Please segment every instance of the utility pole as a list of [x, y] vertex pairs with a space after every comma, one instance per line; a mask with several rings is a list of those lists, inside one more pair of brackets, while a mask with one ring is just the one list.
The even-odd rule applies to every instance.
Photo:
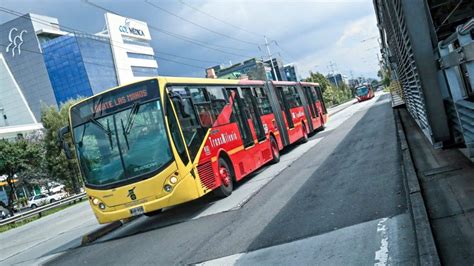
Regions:
[[335, 75], [334, 74], [335, 72], [334, 67], [337, 65], [331, 61], [330, 60], [328, 67], [331, 71], [333, 77], [337, 88], [339, 88], [337, 79]]
[[272, 55], [270, 50], [270, 46], [269, 44], [266, 36], [264, 36], [266, 49], [267, 51], [267, 53], [270, 59], [271, 65], [276, 82], [277, 80], [278, 82], [278, 77], [276, 71], [276, 69], [274, 65]]

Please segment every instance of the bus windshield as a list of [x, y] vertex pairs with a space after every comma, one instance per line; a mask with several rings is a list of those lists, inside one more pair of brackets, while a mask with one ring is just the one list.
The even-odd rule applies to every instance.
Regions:
[[172, 155], [165, 127], [160, 100], [156, 99], [145, 103], [136, 103], [123, 110], [98, 118], [91, 117], [89, 121], [78, 126], [74, 127], [74, 140], [81, 168], [87, 184], [95, 186], [102, 186], [119, 182], [152, 173], [162, 168], [172, 161]]
[[362, 96], [367, 95], [369, 90], [366, 86], [361, 86], [363, 87], [358, 87], [356, 90], [356, 95], [358, 96]]

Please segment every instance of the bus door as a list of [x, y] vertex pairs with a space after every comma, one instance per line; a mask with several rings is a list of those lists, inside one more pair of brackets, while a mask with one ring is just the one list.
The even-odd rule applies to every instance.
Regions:
[[316, 97], [317, 95], [317, 106], [318, 110], [321, 115], [320, 117], [322, 125], [323, 123], [324, 125], [327, 119], [327, 111], [323, 98], [322, 92], [320, 87], [313, 87], [313, 93]]
[[265, 91], [268, 95], [269, 101], [274, 117], [279, 133], [281, 143], [285, 146], [290, 145], [288, 132], [285, 120], [286, 120], [283, 113], [283, 108], [280, 100], [280, 96], [278, 94], [278, 89], [270, 82], [266, 82], [265, 87]]
[[266, 139], [266, 135], [264, 130], [260, 112], [257, 105], [256, 96], [254, 95], [253, 88], [241, 88], [244, 104], [245, 102], [245, 108], [247, 115], [248, 119], [252, 121], [248, 123], [252, 123], [256, 139], [260, 142]]
[[303, 87], [303, 92], [304, 90], [305, 97], [308, 101], [309, 110], [310, 110], [312, 125], [314, 131], [317, 127], [318, 127], [316, 123], [319, 115], [316, 106], [316, 102], [317, 98], [315, 98], [315, 94], [314, 96], [312, 92], [313, 88], [311, 87]]
[[250, 129], [247, 116], [244, 110], [244, 101], [240, 98], [237, 88], [227, 88], [228, 93], [233, 100], [233, 105], [232, 109], [237, 123], [244, 147], [246, 148], [254, 145], [254, 142], [251, 130]]
[[283, 90], [286, 88], [282, 87], [277, 87], [276, 89], [279, 102], [280, 102], [281, 107], [284, 112], [287, 124], [289, 129], [290, 129], [294, 128], [294, 124], [290, 109], [289, 103], [287, 102]]

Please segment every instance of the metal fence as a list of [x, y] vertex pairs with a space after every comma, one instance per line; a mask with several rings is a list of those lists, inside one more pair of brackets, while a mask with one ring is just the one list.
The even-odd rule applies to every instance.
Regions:
[[467, 148], [468, 156], [474, 159], [474, 61], [474, 42], [473, 38], [474, 22], [474, 18], [470, 18], [472, 19], [463, 25], [458, 26], [455, 32], [450, 36], [438, 44], [439, 62], [440, 69], [442, 70], [447, 82], [449, 94], [449, 98], [445, 100], [445, 106], [447, 107], [448, 117], [454, 139], [458, 143], [464, 143]]
[[1, 226], [21, 221], [28, 218], [36, 216], [40, 216], [41, 217], [43, 212], [54, 209], [55, 208], [66, 205], [79, 200], [79, 201], [86, 197], [86, 193], [84, 192], [52, 203], [36, 208], [32, 210], [20, 213], [6, 219], [0, 221], [0, 226]]
[[436, 80], [436, 67], [433, 54], [425, 51], [432, 51], [431, 43], [426, 16], [422, 1], [400, 0], [387, 1], [383, 0], [373, 0], [381, 36], [382, 54], [385, 65], [390, 68], [394, 79], [399, 82], [400, 90], [392, 90], [392, 106], [398, 106], [404, 103], [408, 111], [431, 142], [436, 145], [449, 138], [449, 132], [444, 110], [443, 103]]

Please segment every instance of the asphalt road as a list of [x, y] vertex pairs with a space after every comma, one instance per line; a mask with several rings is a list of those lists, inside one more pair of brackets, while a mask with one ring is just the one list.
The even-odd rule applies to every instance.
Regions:
[[32, 265], [39, 264], [50, 257], [71, 248], [79, 246], [81, 242], [82, 235], [96, 229], [100, 226], [96, 220], [90, 207], [87, 201], [84, 201], [68, 208], [29, 223], [20, 227], [15, 228], [0, 234], [0, 265], [15, 265], [19, 264], [28, 265]]
[[[66, 250], [47, 262], [52, 265], [101, 264], [157, 264], [161, 265], [202, 263], [211, 265], [234, 264], [300, 265], [371, 264], [416, 264], [414, 237], [410, 217], [407, 213], [406, 198], [402, 178], [394, 119], [388, 95], [384, 94], [370, 101], [353, 105], [333, 116], [325, 131], [313, 136], [310, 143], [294, 148], [281, 158], [286, 167], [272, 166], [255, 175], [240, 186], [236, 193], [224, 201], [217, 201], [207, 198], [170, 210], [151, 218], [143, 217], [93, 244], [88, 246]], [[244, 188], [260, 182], [252, 194], [243, 195]], [[291, 157], [294, 150], [301, 154], [297, 159]]]

